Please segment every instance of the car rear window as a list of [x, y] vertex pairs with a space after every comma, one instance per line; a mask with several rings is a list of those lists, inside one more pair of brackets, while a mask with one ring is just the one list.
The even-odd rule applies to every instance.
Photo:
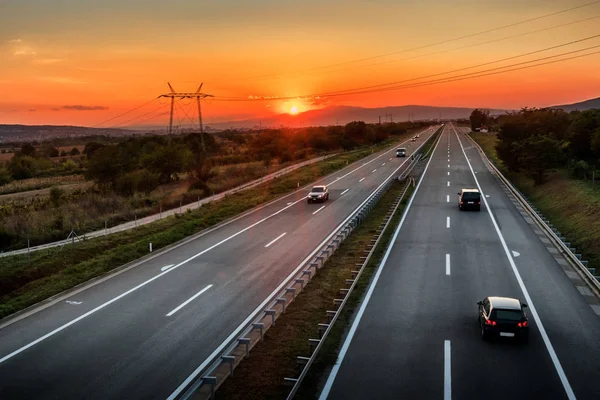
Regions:
[[496, 315], [496, 319], [500, 320], [517, 321], [521, 321], [523, 317], [522, 312], [518, 310], [508, 310], [496, 309], [495, 311]]
[[480, 199], [480, 195], [479, 193], [471, 192], [466, 192], [464, 193], [463, 194], [462, 199], [468, 201], [477, 201]]
[[313, 187], [311, 191], [314, 192], [324, 192], [324, 188], [322, 187]]

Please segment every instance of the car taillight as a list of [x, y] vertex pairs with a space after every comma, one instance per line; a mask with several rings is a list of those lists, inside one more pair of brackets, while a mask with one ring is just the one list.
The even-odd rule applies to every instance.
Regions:
[[528, 322], [526, 321], [522, 322], [520, 322], [518, 323], [518, 327], [526, 327], [528, 326]]
[[496, 326], [497, 322], [496, 324], [496, 321], [490, 320], [486, 320], [485, 323], [487, 325]]
[[478, 201], [478, 205], [480, 205], [480, 201]]
[[461, 201], [458, 203], [461, 205], [464, 203]]

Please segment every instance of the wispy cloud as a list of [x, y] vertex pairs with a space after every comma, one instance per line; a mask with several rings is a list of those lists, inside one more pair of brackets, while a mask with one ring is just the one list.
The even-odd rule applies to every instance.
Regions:
[[34, 109], [29, 109], [28, 112], [35, 112], [38, 110]]
[[21, 43], [22, 41], [22, 40], [18, 38], [16, 39], [8, 40], [8, 43]]
[[37, 77], [38, 80], [46, 82], [62, 84], [86, 84], [87, 82], [79, 80], [66, 77], [47, 76], [43, 76], [41, 77]]
[[47, 58], [43, 59], [37, 59], [33, 61], [37, 64], [42, 64], [46, 65], [47, 64], [51, 64], [58, 63], [64, 61], [64, 59], [52, 58]]
[[14, 56], [34, 56], [37, 54], [36, 53], [31, 47], [27, 46], [22, 46], [24, 47], [17, 48], [13, 53]]
[[71, 110], [80, 111], [97, 111], [108, 110], [109, 108], [105, 106], [94, 106], [74, 105], [66, 105], [61, 107], [61, 109]]

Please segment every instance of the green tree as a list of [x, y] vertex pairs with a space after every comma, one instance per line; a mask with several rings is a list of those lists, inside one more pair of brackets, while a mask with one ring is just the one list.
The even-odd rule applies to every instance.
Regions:
[[80, 154], [80, 152], [78, 148], [74, 147], [70, 150], [69, 154], [72, 156], [75, 156]]
[[56, 147], [50, 146], [44, 146], [42, 150], [42, 154], [46, 157], [52, 158], [53, 157], [58, 157], [59, 155], [59, 151]]
[[31, 144], [29, 143], [25, 143], [27, 144], [23, 145], [20, 151], [23, 155], [31, 157], [35, 157], [36, 155], [36, 151], [35, 147]]
[[105, 145], [101, 143], [95, 142], [90, 142], [86, 144], [84, 148], [83, 153], [84, 154], [89, 158], [93, 156], [94, 152], [105, 147]]
[[471, 130], [474, 131], [484, 125], [488, 124], [489, 112], [489, 110], [485, 109], [476, 109], [472, 111], [472, 112], [469, 119], [470, 119], [471, 125]]
[[27, 179], [33, 177], [36, 172], [35, 167], [35, 159], [29, 156], [17, 154], [13, 156], [9, 163], [8, 168], [13, 178], [17, 180]]
[[10, 183], [13, 179], [13, 178], [10, 172], [7, 168], [3, 167], [0, 167], [0, 186]]
[[594, 162], [599, 158], [594, 149], [592, 141], [595, 136], [596, 132], [600, 131], [600, 110], [595, 109], [577, 113], [572, 113], [572, 122], [568, 130], [568, 139], [570, 143], [570, 149], [574, 158], [588, 162]]
[[95, 152], [88, 163], [88, 168], [86, 172], [86, 178], [92, 180], [101, 185], [111, 184], [124, 172], [119, 160], [121, 159], [119, 149], [115, 146], [107, 146]]
[[186, 146], [182, 144], [178, 144], [172, 141], [166, 145], [158, 147], [151, 153], [143, 157], [142, 164], [146, 166], [148, 170], [159, 174], [159, 182], [166, 183], [174, 179], [178, 179], [178, 174], [187, 170], [192, 163], [194, 158], [190, 149]]
[[520, 161], [526, 174], [534, 180], [535, 185], [543, 184], [546, 180], [547, 173], [552, 169], [560, 166], [564, 159], [564, 154], [565, 143], [546, 135], [536, 135], [528, 138], [517, 145], [516, 148], [519, 154]]

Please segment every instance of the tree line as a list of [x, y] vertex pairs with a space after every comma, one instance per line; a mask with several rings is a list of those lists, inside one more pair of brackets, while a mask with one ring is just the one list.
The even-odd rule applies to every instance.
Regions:
[[550, 170], [567, 167], [574, 178], [589, 179], [594, 171], [600, 168], [600, 108], [580, 112], [576, 111], [569, 113], [559, 109], [545, 109], [525, 108], [518, 112], [492, 117], [483, 110], [473, 110], [471, 122], [489, 125], [498, 132], [497, 155], [509, 171], [521, 172], [533, 179], [536, 185], [544, 183]]

